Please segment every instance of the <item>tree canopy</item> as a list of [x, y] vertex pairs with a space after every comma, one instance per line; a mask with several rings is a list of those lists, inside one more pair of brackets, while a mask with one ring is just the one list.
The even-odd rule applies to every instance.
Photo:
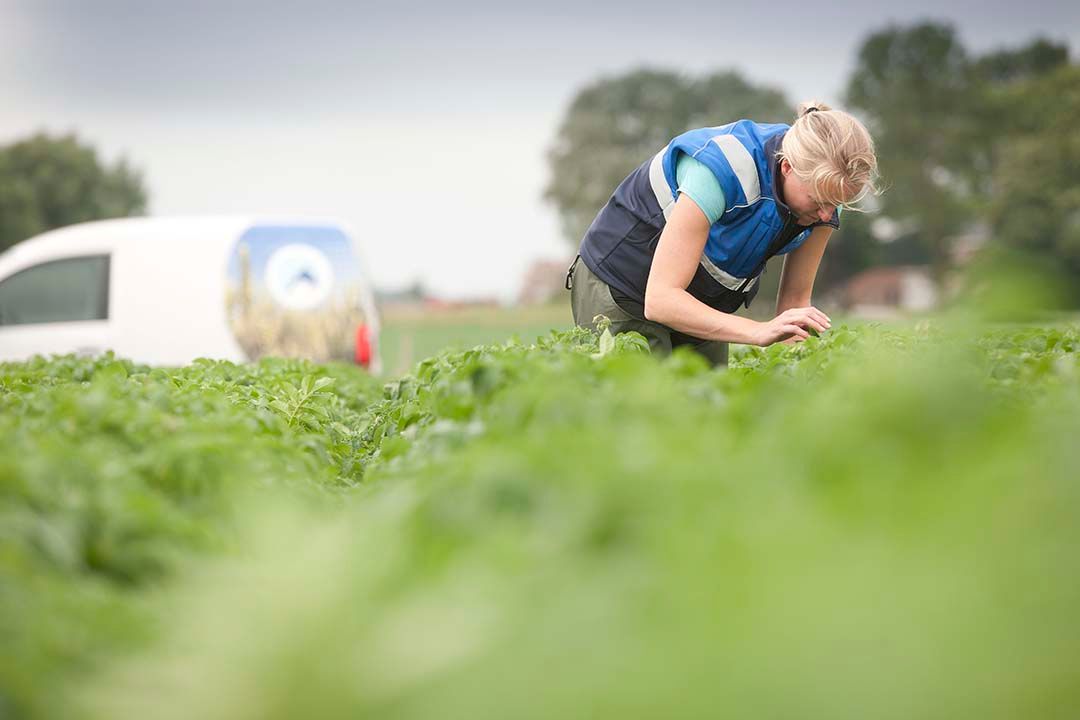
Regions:
[[1080, 114], [1080, 67], [1063, 65], [1051, 73], [1017, 84], [1006, 92], [1001, 101], [1014, 109], [1004, 133], [1006, 137], [994, 175], [993, 190], [988, 209], [988, 217], [993, 236], [1003, 245], [1045, 258], [1055, 258], [1073, 278], [1080, 278], [1080, 128], [1076, 125]]
[[47, 230], [83, 221], [140, 214], [146, 212], [147, 196], [141, 174], [122, 159], [110, 166], [102, 163], [94, 149], [80, 142], [73, 134], [57, 137], [40, 133], [0, 148], [0, 251], [22, 240]]
[[949, 260], [947, 239], [966, 225], [966, 204], [971, 195], [962, 178], [970, 177], [971, 158], [964, 141], [973, 132], [970, 125], [974, 91], [970, 58], [951, 27], [931, 22], [907, 27], [892, 26], [867, 38], [860, 48], [855, 69], [846, 89], [848, 108], [862, 115], [875, 139], [878, 162], [888, 190], [881, 198], [881, 212], [893, 218], [905, 220], [924, 250], [939, 280], [943, 276]]

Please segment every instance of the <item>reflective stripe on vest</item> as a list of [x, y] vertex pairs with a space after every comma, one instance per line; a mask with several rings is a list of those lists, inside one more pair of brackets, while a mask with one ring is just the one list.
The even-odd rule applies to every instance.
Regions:
[[649, 167], [649, 182], [666, 221], [669, 217], [674, 207], [675, 199], [672, 190], [667, 181], [664, 174], [663, 161], [668, 148], [666, 147], [653, 157]]

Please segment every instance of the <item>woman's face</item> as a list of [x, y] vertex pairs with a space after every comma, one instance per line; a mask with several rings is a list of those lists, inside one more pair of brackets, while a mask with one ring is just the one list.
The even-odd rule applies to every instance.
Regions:
[[808, 226], [819, 221], [823, 222], [828, 221], [836, 210], [836, 206], [820, 203], [814, 196], [810, 187], [796, 176], [789, 162], [783, 158], [780, 168], [782, 175], [782, 189], [784, 201], [796, 216], [798, 224]]

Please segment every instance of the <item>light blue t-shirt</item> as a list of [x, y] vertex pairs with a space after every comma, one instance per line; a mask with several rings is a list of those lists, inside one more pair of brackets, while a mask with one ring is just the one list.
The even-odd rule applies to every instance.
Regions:
[[676, 176], [678, 187], [678, 192], [686, 195], [693, 200], [706, 216], [710, 225], [716, 222], [722, 215], [726, 207], [725, 198], [719, 182], [713, 173], [702, 163], [689, 155], [680, 154], [676, 162]]

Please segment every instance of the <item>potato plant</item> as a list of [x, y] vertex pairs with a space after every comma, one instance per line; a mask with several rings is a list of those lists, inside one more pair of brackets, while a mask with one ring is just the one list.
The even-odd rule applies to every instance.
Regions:
[[909, 329], [838, 327], [798, 345], [743, 349], [728, 369], [713, 370], [689, 351], [658, 362], [638, 335], [598, 336], [580, 330], [435, 355], [385, 385], [351, 368], [273, 359], [247, 366], [204, 360], [184, 368], [147, 368], [114, 357], [53, 359], [0, 365], [0, 715], [11, 717], [541, 717], [1070, 717], [1080, 700], [1080, 573], [1071, 557], [1080, 540], [1080, 331], [1075, 327], [961, 329], [931, 322]]

